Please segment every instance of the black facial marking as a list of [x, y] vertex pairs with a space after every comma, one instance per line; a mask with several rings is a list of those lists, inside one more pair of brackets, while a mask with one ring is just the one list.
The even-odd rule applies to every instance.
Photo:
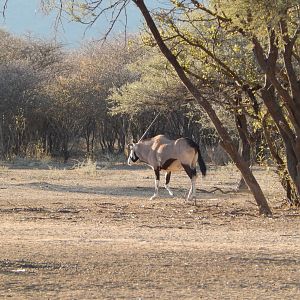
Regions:
[[130, 156], [132, 157], [130, 157], [133, 162], [136, 162], [139, 158], [133, 150], [133, 155]]
[[183, 167], [190, 179], [192, 179], [197, 174], [196, 169], [190, 167], [190, 166], [182, 164]]
[[161, 165], [161, 169], [165, 170], [169, 169], [167, 168], [177, 159], [171, 159], [173, 158], [166, 160], [162, 166]]

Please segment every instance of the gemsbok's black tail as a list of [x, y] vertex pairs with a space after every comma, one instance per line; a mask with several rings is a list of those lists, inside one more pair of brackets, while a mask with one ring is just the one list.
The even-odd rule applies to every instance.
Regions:
[[196, 151], [197, 149], [198, 155], [198, 161], [200, 169], [201, 172], [204, 177], [206, 174], [207, 168], [201, 154], [200, 149], [198, 144], [191, 139], [190, 138], [186, 138], [187, 141], [189, 145], [195, 149]]
[[198, 161], [200, 168], [200, 170], [203, 176], [207, 175], [206, 174], [207, 168], [205, 163], [202, 157], [199, 146], [198, 147]]

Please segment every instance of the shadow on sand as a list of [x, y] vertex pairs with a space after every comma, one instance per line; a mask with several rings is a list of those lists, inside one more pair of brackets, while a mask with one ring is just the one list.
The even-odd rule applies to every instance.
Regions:
[[[107, 187], [103, 186], [95, 187], [89, 187], [82, 185], [67, 185], [53, 184], [46, 182], [34, 182], [30, 183], [14, 184], [14, 187], [21, 187], [41, 190], [44, 191], [58, 192], [67, 193], [75, 193], [96, 195], [117, 196], [130, 197], [134, 196], [142, 198], [149, 198], [153, 195], [154, 189], [153, 187], [142, 186], [128, 187]], [[186, 193], [186, 189], [173, 188], [176, 197], [184, 197]], [[160, 196], [162, 197], [171, 198], [166, 190], [162, 187], [160, 190]]]

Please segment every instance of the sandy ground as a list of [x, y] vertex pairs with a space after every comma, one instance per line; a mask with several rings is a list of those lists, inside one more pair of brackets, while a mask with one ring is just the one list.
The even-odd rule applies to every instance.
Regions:
[[[273, 171], [255, 170], [275, 216], [270, 218], [259, 217], [251, 193], [236, 193], [234, 188], [239, 178], [238, 172], [231, 166], [216, 169], [211, 167], [206, 179], [199, 178], [197, 184], [198, 190], [196, 207], [183, 201], [190, 182], [184, 173], [174, 174], [171, 183], [176, 197], [171, 198], [163, 188], [159, 199], [149, 200], [153, 192], [153, 175], [151, 170], [139, 167], [111, 166], [93, 171], [83, 168], [68, 170], [31, 165], [21, 168], [15, 165], [0, 168], [0, 233], [1, 237], [0, 258], [0, 299], [300, 299], [300, 212], [282, 206], [283, 195]], [[212, 192], [215, 187], [221, 188], [224, 193], [219, 190]]]

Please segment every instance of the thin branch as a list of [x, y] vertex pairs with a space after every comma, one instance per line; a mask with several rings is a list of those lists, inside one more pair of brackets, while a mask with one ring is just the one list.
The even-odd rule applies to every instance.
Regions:
[[224, 73], [233, 78], [237, 82], [241, 85], [243, 85], [243, 83], [242, 81], [237, 74], [224, 63], [218, 58], [217, 59], [216, 55], [206, 48], [202, 43], [197, 40], [193, 40], [189, 39], [184, 35], [181, 33], [177, 26], [176, 27], [174, 23], [171, 23], [172, 26], [175, 31], [181, 39], [191, 46], [193, 46], [199, 48], [203, 51], [210, 57], [220, 66], [223, 68]]
[[224, 22], [231, 22], [231, 19], [224, 17], [223, 17], [219, 15], [215, 12], [212, 11], [206, 7], [201, 3], [196, 0], [191, 0], [191, 1], [197, 9], [199, 9], [211, 15], [212, 16], [216, 17], [220, 20]]
[[2, 15], [5, 20], [5, 13], [7, 9], [8, 4], [8, 0], [5, 0], [3, 7]]

